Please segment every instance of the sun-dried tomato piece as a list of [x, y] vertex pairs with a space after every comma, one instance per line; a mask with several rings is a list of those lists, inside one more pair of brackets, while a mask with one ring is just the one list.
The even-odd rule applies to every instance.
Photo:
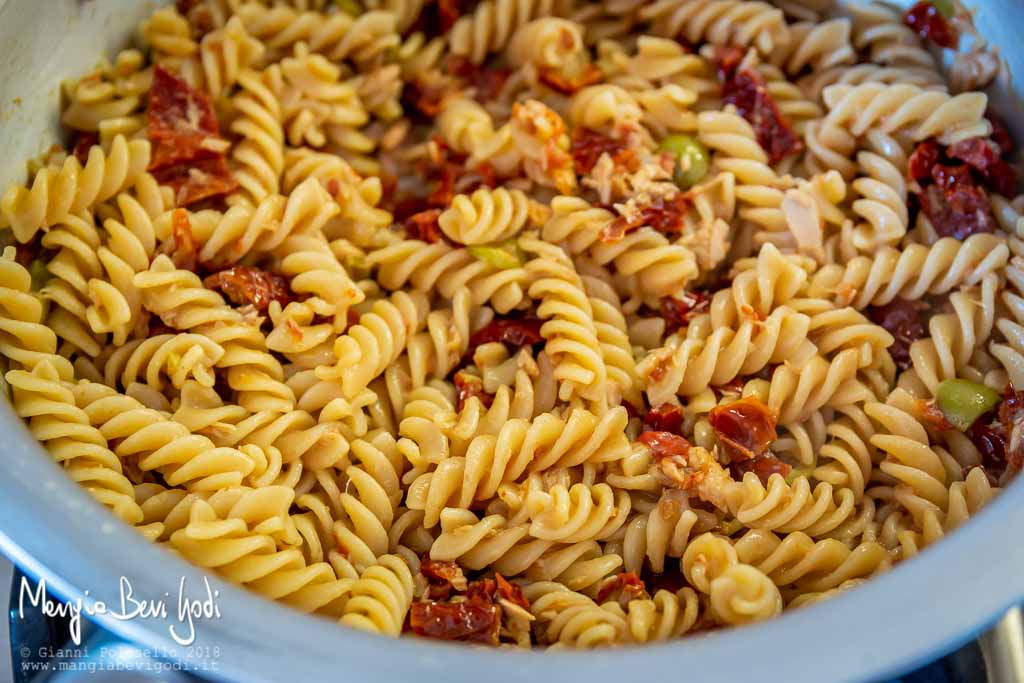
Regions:
[[803, 143], [795, 134], [790, 124], [781, 113], [777, 105], [767, 90], [764, 80], [758, 72], [751, 68], [735, 69], [731, 75], [721, 66], [722, 73], [729, 76], [723, 81], [722, 90], [723, 103], [735, 105], [738, 113], [750, 123], [755, 132], [758, 142], [767, 154], [769, 163], [774, 164], [802, 149]]
[[654, 458], [658, 460], [676, 456], [685, 457], [690, 450], [690, 443], [680, 435], [665, 431], [644, 431], [638, 437], [638, 441], [649, 447]]
[[403, 224], [408, 239], [419, 240], [432, 244], [444, 240], [444, 235], [439, 226], [438, 219], [441, 213], [441, 209], [435, 208], [419, 212], [406, 219]]
[[1007, 384], [1002, 401], [997, 412], [999, 423], [1002, 427], [1005, 441], [1005, 454], [1007, 465], [1015, 471], [1019, 471], [1024, 465], [1024, 392], [1016, 391], [1011, 384]]
[[715, 49], [714, 59], [719, 80], [723, 82], [727, 82], [733, 79], [737, 70], [745, 55], [744, 50], [737, 46], [726, 46]]
[[159, 65], [154, 68], [154, 77], [149, 96], [149, 107], [147, 113], [147, 136], [154, 145], [150, 170], [165, 168], [211, 151], [205, 146], [208, 139], [219, 135], [219, 125], [211, 99], [203, 92], [192, 87], [185, 81]]
[[946, 148], [946, 153], [950, 158], [963, 161], [980, 175], [992, 189], [1002, 195], [1009, 196], [1013, 194], [1016, 186], [1016, 171], [1001, 158], [1001, 150], [999, 146], [994, 140], [986, 138], [971, 138], [954, 144]]
[[448, 72], [465, 82], [466, 86], [473, 88], [475, 95], [475, 99], [483, 103], [491, 101], [500, 94], [511, 74], [511, 68], [488, 66], [474, 64], [467, 58], [457, 55], [450, 55], [446, 63]]
[[935, 400], [917, 399], [915, 403], [917, 416], [925, 425], [935, 431], [947, 431], [955, 429], [938, 406]]
[[494, 342], [502, 342], [512, 351], [542, 342], [541, 328], [543, 324], [542, 319], [531, 317], [498, 317], [470, 336], [467, 353], [471, 356], [475, 349], [481, 345]]
[[587, 64], [571, 72], [567, 69], [544, 67], [539, 70], [538, 76], [540, 80], [558, 92], [568, 95], [572, 95], [584, 87], [600, 82], [603, 77], [602, 71], [591, 63]]
[[463, 4], [456, 0], [437, 0], [438, 11], [441, 23], [442, 32], [447, 33], [462, 15], [464, 11]]
[[922, 210], [931, 222], [937, 234], [963, 240], [974, 234], [994, 232], [997, 224], [992, 213], [990, 200], [985, 192], [970, 180], [965, 181], [960, 173], [940, 173], [939, 176], [946, 184], [944, 189], [938, 185], [930, 185], [918, 196]]
[[711, 298], [708, 292], [698, 290], [684, 293], [683, 297], [667, 297], [661, 300], [661, 317], [665, 320], [667, 333], [672, 333], [688, 326], [691, 321], [709, 308]]
[[455, 602], [428, 601], [415, 602], [411, 605], [409, 622], [411, 631], [420, 636], [443, 640], [492, 644], [498, 644], [499, 615], [497, 605], [480, 600], [470, 600]]
[[461, 411], [469, 399], [473, 397], [478, 397], [484, 407], [490, 407], [495, 396], [484, 391], [482, 379], [463, 370], [458, 370], [453, 377], [453, 382], [456, 388], [457, 410]]
[[888, 350], [894, 361], [902, 368], [906, 369], [910, 365], [909, 349], [912, 343], [927, 336], [926, 322], [923, 314], [927, 308], [924, 302], [896, 297], [890, 303], [880, 306], [871, 306], [866, 310], [870, 319], [894, 336], [895, 342]]
[[685, 193], [677, 192], [667, 198], [661, 195], [655, 196], [647, 203], [642, 205], [628, 216], [619, 216], [603, 229], [599, 237], [602, 242], [611, 243], [620, 241], [628, 232], [643, 227], [650, 227], [663, 234], [670, 235], [683, 231], [685, 216], [691, 204]]
[[201, 156], [153, 171], [152, 175], [162, 185], [170, 186], [175, 192], [175, 203], [180, 206], [191, 206], [203, 200], [228, 194], [238, 188], [238, 183], [231, 174], [226, 160], [222, 154], [215, 156]]
[[679, 405], [668, 403], [664, 403], [652, 409], [644, 416], [643, 423], [643, 428], [646, 431], [659, 432], [665, 432], [682, 435], [682, 422], [683, 416], [682, 409]]
[[177, 268], [196, 272], [198, 265], [198, 257], [199, 247], [195, 240], [187, 211], [183, 209], [175, 209], [172, 214], [172, 231], [174, 242], [174, 250], [171, 255], [171, 260]]
[[238, 306], [251, 305], [260, 312], [266, 311], [272, 301], [278, 301], [283, 308], [293, 299], [288, 280], [282, 275], [268, 272], [252, 266], [237, 265], [206, 277], [202, 282], [206, 288], [219, 290], [233, 303]]
[[1003, 118], [990, 108], [986, 110], [985, 117], [990, 123], [992, 127], [991, 139], [996, 143], [1000, 150], [1002, 156], [1010, 156], [1015, 150], [1015, 145], [1008, 126]]
[[570, 143], [570, 154], [579, 173], [584, 174], [590, 173], [602, 155], [607, 153], [617, 165], [631, 171], [636, 169], [638, 162], [633, 151], [627, 148], [624, 142], [587, 128], [579, 126], [572, 131]]
[[710, 411], [709, 420], [718, 440], [733, 459], [750, 459], [765, 455], [771, 443], [777, 438], [776, 427], [776, 417], [768, 407], [756, 397], [751, 396], [730, 403], [717, 406]]
[[467, 582], [461, 568], [457, 563], [449, 561], [438, 561], [427, 558], [422, 561], [420, 567], [420, 572], [429, 583], [427, 597], [433, 600], [445, 600], [449, 598], [453, 590], [457, 592], [465, 591], [467, 587]]
[[769, 454], [747, 459], [739, 459], [731, 461], [729, 468], [731, 476], [739, 482], [747, 471], [752, 472], [759, 478], [763, 485], [767, 485], [772, 474], [779, 474], [786, 477], [792, 469], [790, 465]]
[[924, 185], [931, 182], [932, 170], [939, 162], [941, 155], [941, 148], [935, 140], [930, 139], [922, 142], [917, 145], [908, 160], [908, 177], [912, 180]]
[[512, 604], [518, 605], [529, 612], [530, 604], [520, 586], [509, 582], [499, 573], [495, 573], [495, 579], [498, 597]]
[[940, 47], [956, 49], [958, 42], [958, 34], [956, 28], [944, 17], [930, 0], [922, 0], [907, 10], [903, 17], [904, 23], [920, 35], [923, 39], [931, 41]]
[[93, 132], [79, 132], [76, 138], [75, 144], [73, 148], [72, 155], [84, 166], [87, 162], [89, 153], [92, 147], [99, 144], [99, 137], [97, 133]]
[[604, 582], [598, 593], [596, 601], [600, 605], [610, 600], [615, 600], [625, 609], [630, 601], [636, 599], [645, 599], [649, 597], [645, 583], [635, 572], [622, 572]]
[[439, 77], [435, 74], [429, 74], [423, 77], [416, 77], [405, 83], [402, 93], [402, 100], [406, 110], [417, 112], [428, 119], [438, 116], [442, 110], [444, 98], [450, 94], [452, 89], [452, 82], [448, 79]]

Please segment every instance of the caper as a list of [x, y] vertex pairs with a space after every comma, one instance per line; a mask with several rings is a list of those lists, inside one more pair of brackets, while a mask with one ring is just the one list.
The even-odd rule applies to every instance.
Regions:
[[659, 150], [671, 153], [676, 157], [674, 180], [681, 189], [688, 189], [704, 178], [708, 171], [709, 163], [709, 156], [706, 147], [699, 141], [692, 136], [677, 134], [665, 137], [659, 144]]
[[940, 382], [936, 394], [936, 403], [948, 421], [959, 430], [964, 431], [969, 428], [982, 415], [989, 411], [999, 402], [1000, 398], [996, 392], [986, 386], [964, 379], [951, 379]]

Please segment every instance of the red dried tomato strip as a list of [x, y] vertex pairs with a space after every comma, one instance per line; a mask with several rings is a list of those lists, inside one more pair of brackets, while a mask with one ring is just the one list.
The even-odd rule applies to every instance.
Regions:
[[422, 561], [420, 567], [420, 572], [427, 580], [430, 585], [428, 591], [428, 597], [433, 600], [444, 600], [449, 598], [452, 590], [460, 590], [456, 584], [460, 579], [464, 582], [462, 571], [457, 563], [449, 561], [438, 561], [427, 558]]
[[499, 96], [512, 72], [510, 68], [479, 65], [474, 64], [467, 58], [453, 54], [446, 61], [448, 72], [460, 79], [475, 91], [475, 99], [481, 102], [489, 102]]
[[888, 350], [894, 361], [902, 368], [908, 368], [910, 363], [909, 350], [912, 343], [927, 336], [927, 327], [923, 314], [927, 307], [924, 302], [908, 300], [898, 297], [888, 304], [868, 307], [867, 312], [870, 319], [894, 336], [895, 342]]
[[1008, 197], [1014, 193], [1016, 186], [1016, 171], [1009, 164], [1002, 160], [1000, 147], [994, 140], [985, 138], [972, 138], [953, 144], [946, 149], [946, 153], [950, 158], [962, 161], [979, 173], [985, 180], [990, 187], [1000, 194]]
[[677, 192], [669, 198], [657, 196], [628, 216], [619, 216], [603, 229], [599, 237], [602, 242], [613, 243], [620, 241], [628, 232], [645, 226], [650, 227], [663, 234], [670, 235], [681, 232], [684, 226], [684, 218], [691, 204], [685, 193]]
[[238, 265], [206, 277], [203, 281], [204, 286], [210, 289], [218, 289], [235, 305], [251, 305], [261, 312], [266, 311], [272, 301], [276, 301], [285, 307], [293, 298], [288, 281], [284, 276], [249, 266]]
[[155, 144], [149, 170], [159, 169], [192, 159], [210, 151], [203, 147], [205, 140], [219, 135], [219, 125], [211, 99], [203, 92], [191, 87], [187, 82], [159, 65], [154, 68], [154, 79], [149, 95], [149, 107], [147, 113], [147, 136]]
[[580, 126], [573, 129], [570, 141], [570, 154], [579, 173], [584, 174], [590, 173], [602, 155], [607, 153], [617, 165], [627, 170], [636, 170], [638, 162], [633, 151], [627, 148], [623, 142], [615, 139], [593, 130]]
[[955, 28], [938, 10], [933, 3], [928, 0], [922, 0], [908, 9], [903, 18], [904, 23], [920, 35], [923, 39], [931, 41], [940, 47], [956, 49], [958, 42], [958, 35]]
[[642, 599], [648, 597], [646, 586], [643, 580], [634, 572], [622, 572], [601, 586], [596, 599], [597, 604], [602, 604], [614, 597], [624, 608], [632, 599]]
[[742, 479], [746, 472], [754, 472], [763, 485], [767, 485], [771, 474], [779, 474], [785, 477], [791, 472], [791, 466], [772, 455], [764, 455], [748, 459], [741, 459], [733, 460], [729, 466], [731, 476], [738, 481]]
[[99, 137], [97, 133], [93, 132], [80, 132], [77, 136], [73, 149], [72, 154], [83, 166], [87, 163], [89, 153], [92, 147], [99, 144]]
[[558, 92], [568, 95], [572, 95], [584, 87], [600, 82], [603, 77], [602, 71], [591, 63], [589, 63], [570, 74], [565, 68], [551, 68], [545, 67], [540, 69], [538, 75], [540, 80]]
[[425, 637], [443, 640], [492, 644], [497, 644], [499, 623], [497, 606], [480, 601], [443, 602], [430, 600], [413, 603], [410, 610], [410, 628], [413, 633]]
[[508, 601], [508, 602], [519, 606], [528, 611], [530, 608], [530, 604], [520, 586], [509, 582], [499, 573], [495, 573], [495, 579], [497, 588], [497, 592], [501, 599]]
[[468, 346], [468, 354], [472, 355], [476, 348], [486, 343], [501, 342], [514, 350], [542, 342], [541, 328], [544, 322], [538, 318], [530, 317], [515, 318], [507, 317], [494, 319], [484, 327], [471, 335]]
[[438, 219], [442, 211], [439, 207], [419, 212], [406, 219], [403, 224], [408, 239], [419, 240], [432, 244], [440, 241], [444, 241], [445, 237], [438, 224]]
[[733, 460], [740, 459], [750, 459], [765, 455], [770, 445], [777, 437], [775, 416], [765, 404], [755, 397], [751, 396], [730, 403], [717, 406], [710, 411], [709, 419], [718, 439]]
[[709, 308], [711, 297], [708, 292], [697, 290], [685, 294], [683, 298], [667, 297], [661, 300], [661, 308], [660, 313], [666, 324], [666, 333], [672, 333], [688, 326], [691, 321]]
[[653, 456], [657, 460], [678, 456], [685, 457], [691, 447], [689, 443], [683, 436], [665, 431], [644, 431], [639, 435], [638, 440], [650, 448]]
[[175, 192], [176, 205], [189, 206], [203, 200], [228, 194], [238, 188], [238, 183], [231, 174], [224, 156], [196, 157], [152, 172], [154, 177], [161, 185], [170, 186]]
[[1016, 391], [1011, 384], [1007, 384], [1002, 402], [999, 407], [997, 413], [999, 422], [1002, 427], [1005, 443], [1005, 453], [1007, 465], [1015, 471], [1019, 471], [1024, 465], [1024, 392]]
[[175, 248], [171, 255], [172, 262], [180, 269], [196, 272], [198, 265], [198, 254], [199, 248], [194, 238], [187, 211], [183, 209], [175, 209], [172, 214], [172, 231]]
[[782, 115], [777, 105], [768, 92], [764, 80], [754, 68], [738, 68], [743, 55], [734, 48], [726, 48], [717, 55], [719, 75], [722, 80], [722, 95], [724, 103], [734, 105], [738, 111], [753, 127], [759, 143], [766, 153], [770, 163], [774, 164], [802, 149], [803, 143], [795, 134], [790, 124]]
[[473, 397], [478, 397], [484, 407], [489, 407], [493, 404], [494, 395], [487, 393], [483, 387], [482, 379], [463, 370], [459, 370], [453, 377], [453, 382], [456, 388], [457, 410], [461, 411], [469, 399]]
[[1004, 119], [989, 108], [986, 110], [985, 117], [990, 123], [992, 127], [991, 139], [998, 145], [1002, 156], [1007, 156], [1012, 155], [1015, 150], [1015, 145], [1012, 136]]
[[645, 416], [643, 420], [643, 428], [646, 431], [657, 432], [666, 432], [682, 436], [682, 423], [683, 415], [681, 407], [675, 404], [665, 403], [651, 409]]
[[933, 140], [926, 140], [917, 145], [908, 160], [908, 177], [912, 180], [924, 185], [931, 182], [933, 168], [939, 163], [942, 152], [937, 142]]

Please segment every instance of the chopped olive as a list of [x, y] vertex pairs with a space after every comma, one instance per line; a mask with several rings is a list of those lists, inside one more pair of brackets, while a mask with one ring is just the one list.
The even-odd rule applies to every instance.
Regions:
[[660, 142], [659, 149], [672, 154], [676, 156], [676, 165], [674, 179], [681, 189], [688, 189], [701, 180], [708, 173], [709, 159], [708, 152], [705, 146], [693, 137], [686, 135], [669, 135]]
[[999, 395], [988, 387], [968, 380], [960, 379], [949, 379], [939, 384], [936, 396], [937, 403], [940, 409], [950, 423], [959, 430], [964, 431], [971, 427], [977, 418], [989, 411], [999, 402]]
[[514, 240], [509, 242], [492, 245], [467, 246], [468, 251], [476, 258], [496, 268], [503, 269], [511, 269], [521, 267], [523, 263]]
[[363, 12], [361, 5], [355, 0], [335, 0], [335, 4], [341, 12], [353, 17], [357, 17]]
[[31, 277], [31, 286], [33, 291], [39, 291], [51, 277], [51, 275], [45, 263], [41, 259], [36, 259], [31, 262], [29, 270]]
[[954, 0], [931, 0], [932, 5], [944, 18], [952, 18], [956, 12]]

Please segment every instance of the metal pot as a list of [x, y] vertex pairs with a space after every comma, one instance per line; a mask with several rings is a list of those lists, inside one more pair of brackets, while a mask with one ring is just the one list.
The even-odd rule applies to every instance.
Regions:
[[[0, 549], [61, 597], [94, 606], [99, 599], [115, 612], [120, 611], [120, 576], [130, 580], [134, 599], [165, 600], [168, 617], [123, 620], [101, 615], [98, 621], [121, 636], [196, 667], [204, 675], [231, 680], [264, 681], [337, 679], [382, 681], [443, 679], [451, 682], [568, 680], [651, 681], [669, 677], [713, 681], [864, 681], [902, 672], [948, 651], [970, 639], [1024, 597], [1024, 546], [1011, 530], [1024, 528], [1024, 487], [1015, 484], [963, 528], [919, 557], [833, 600], [787, 614], [771, 622], [660, 645], [582, 653], [518, 652], [464, 647], [413, 639], [387, 640], [293, 611], [211, 578], [220, 618], [196, 618], [194, 644], [178, 646], [169, 629], [180, 635], [188, 630], [177, 620], [177, 598], [181, 581], [196, 598], [204, 580], [201, 572], [123, 526], [64, 475], [5, 403], [0, 409], [5, 477], [0, 486]], [[126, 43], [138, 20], [151, 12], [155, 3], [130, 0], [0, 0], [0, 117], [1, 185], [25, 179], [23, 162], [58, 140], [59, 81], [89, 69], [99, 57]], [[989, 0], [978, 9], [977, 24], [982, 34], [1001, 47], [1012, 73], [1024, 73], [1024, 52], [1015, 29], [1023, 8], [1012, 0]], [[993, 94], [997, 107], [1015, 124], [1015, 105], [1006, 91]], [[1024, 122], [1015, 126], [1018, 140], [1024, 139]]]

